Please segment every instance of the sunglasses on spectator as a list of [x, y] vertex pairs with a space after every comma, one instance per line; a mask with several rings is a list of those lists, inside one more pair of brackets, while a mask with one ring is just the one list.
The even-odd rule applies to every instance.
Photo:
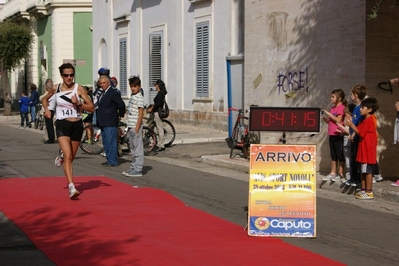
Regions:
[[66, 77], [64, 78], [70, 77], [74, 77], [74, 74], [62, 74], [62, 77]]

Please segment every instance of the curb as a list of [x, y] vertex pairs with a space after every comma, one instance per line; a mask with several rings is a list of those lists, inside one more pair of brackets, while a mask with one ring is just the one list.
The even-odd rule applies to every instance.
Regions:
[[[224, 154], [222, 155], [205, 155], [201, 157], [201, 161], [210, 165], [222, 167], [239, 171], [245, 173], [249, 174], [249, 164], [248, 160], [236, 156], [230, 159], [228, 154]], [[390, 185], [390, 181], [384, 181], [373, 184], [373, 190], [375, 198], [390, 202], [399, 203], [399, 187], [397, 191], [392, 189]], [[349, 187], [345, 185], [340, 182], [336, 182], [322, 181], [321, 179], [324, 175], [317, 173], [316, 181], [317, 189], [323, 189], [353, 196], [356, 191], [356, 187]]]

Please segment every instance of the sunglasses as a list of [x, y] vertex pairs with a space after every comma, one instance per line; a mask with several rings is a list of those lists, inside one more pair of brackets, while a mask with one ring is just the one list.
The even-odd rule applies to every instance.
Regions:
[[66, 77], [64, 78], [70, 77], [74, 77], [75, 74], [62, 74], [62, 77]]

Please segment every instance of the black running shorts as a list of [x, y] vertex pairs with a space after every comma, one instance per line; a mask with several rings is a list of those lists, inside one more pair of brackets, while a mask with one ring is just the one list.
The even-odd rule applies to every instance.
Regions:
[[57, 138], [64, 136], [68, 136], [73, 141], [81, 141], [82, 136], [83, 132], [83, 124], [81, 120], [73, 122], [66, 120], [57, 120], [56, 123], [56, 132]]

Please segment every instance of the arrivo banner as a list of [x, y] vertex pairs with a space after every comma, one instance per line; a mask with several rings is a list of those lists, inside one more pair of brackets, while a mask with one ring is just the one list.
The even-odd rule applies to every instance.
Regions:
[[250, 148], [250, 170], [249, 193], [248, 218], [248, 235], [255, 236], [296, 237], [316, 237], [316, 145], [271, 145], [253, 144]]

